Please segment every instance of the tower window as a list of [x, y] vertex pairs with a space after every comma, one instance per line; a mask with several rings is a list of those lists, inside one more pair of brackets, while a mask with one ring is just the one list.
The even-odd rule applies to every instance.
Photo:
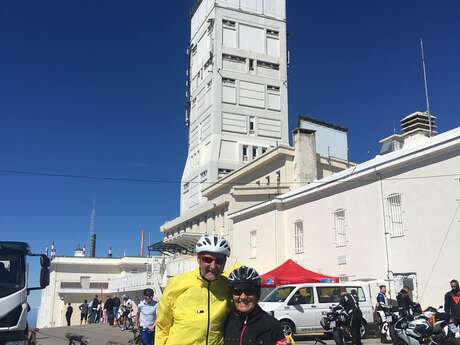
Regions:
[[249, 134], [254, 134], [255, 132], [255, 118], [254, 116], [250, 116], [249, 119]]
[[266, 31], [268, 36], [280, 37], [279, 36], [279, 31], [267, 29], [267, 31]]
[[249, 59], [249, 71], [254, 71], [254, 59]]

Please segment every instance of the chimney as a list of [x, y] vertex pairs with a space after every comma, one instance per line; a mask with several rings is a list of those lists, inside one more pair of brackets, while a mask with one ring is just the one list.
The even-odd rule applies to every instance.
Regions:
[[96, 233], [92, 233], [90, 236], [90, 257], [95, 257], [96, 249]]
[[430, 137], [437, 134], [436, 130], [437, 126], [436, 121], [436, 117], [426, 112], [417, 111], [407, 116], [400, 121], [401, 129], [402, 134], [404, 139], [404, 147], [415, 145], [420, 143], [426, 140]]
[[318, 173], [317, 164], [316, 139], [316, 130], [298, 128], [293, 130], [292, 134], [293, 138], [293, 144], [295, 151], [293, 166], [293, 182], [296, 184], [292, 187], [299, 187], [312, 182], [317, 179], [317, 171]]

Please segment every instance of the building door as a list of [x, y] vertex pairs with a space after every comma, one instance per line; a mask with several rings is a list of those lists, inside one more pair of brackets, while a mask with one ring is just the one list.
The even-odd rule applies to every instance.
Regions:
[[405, 287], [409, 287], [411, 291], [410, 294], [413, 301], [416, 302], [418, 301], [418, 293], [417, 274], [413, 272], [410, 272], [406, 273], [394, 273], [393, 277], [394, 283], [394, 285], [395, 297], [399, 291]]

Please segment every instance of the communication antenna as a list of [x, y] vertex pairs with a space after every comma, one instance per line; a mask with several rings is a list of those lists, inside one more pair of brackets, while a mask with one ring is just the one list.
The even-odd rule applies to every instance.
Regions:
[[424, 53], [424, 49], [423, 42], [422, 38], [420, 39], [421, 53], [422, 62], [424, 81], [425, 92], [426, 102], [426, 114], [428, 115], [429, 125], [429, 135], [431, 138], [432, 134], [432, 123], [431, 116], [429, 99], [428, 92], [427, 82], [426, 69]]

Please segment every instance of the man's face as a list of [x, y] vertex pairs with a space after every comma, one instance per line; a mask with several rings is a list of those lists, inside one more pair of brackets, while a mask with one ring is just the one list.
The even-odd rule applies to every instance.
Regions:
[[147, 304], [148, 304], [152, 303], [153, 299], [153, 297], [154, 296], [150, 295], [146, 294], [148, 295], [144, 295], [144, 299]]
[[232, 297], [235, 308], [238, 312], [244, 314], [248, 314], [252, 312], [256, 307], [258, 303], [257, 289], [255, 286], [247, 285], [239, 285], [241, 286], [236, 286], [232, 288]]
[[208, 281], [214, 281], [223, 273], [226, 261], [226, 256], [221, 254], [207, 253], [200, 253], [197, 258], [201, 276]]
[[452, 290], [456, 290], [459, 289], [458, 283], [456, 282], [452, 282], [450, 285]]
[[386, 294], [387, 289], [385, 288], [387, 287], [382, 287], [381, 290], [382, 293], [385, 294]]

